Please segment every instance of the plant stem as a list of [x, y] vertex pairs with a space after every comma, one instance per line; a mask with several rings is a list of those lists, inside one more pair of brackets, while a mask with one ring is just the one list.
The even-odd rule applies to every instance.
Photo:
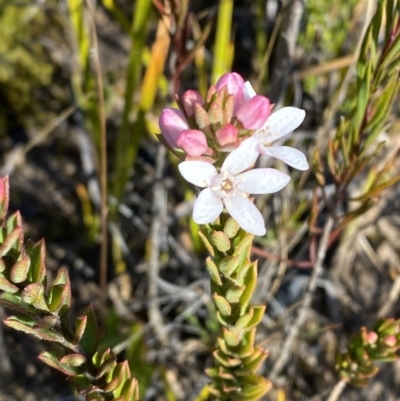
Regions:
[[100, 172], [101, 198], [101, 235], [100, 258], [100, 277], [99, 282], [102, 293], [105, 298], [106, 294], [105, 295], [107, 280], [107, 255], [108, 241], [107, 236], [108, 218], [107, 195], [107, 144], [106, 121], [104, 95], [104, 89], [100, 59], [98, 41], [95, 20], [95, 12], [91, 2], [91, 0], [86, 0], [86, 4], [89, 11], [89, 17], [91, 29], [93, 50], [93, 64], [95, 72], [98, 98], [100, 129]]

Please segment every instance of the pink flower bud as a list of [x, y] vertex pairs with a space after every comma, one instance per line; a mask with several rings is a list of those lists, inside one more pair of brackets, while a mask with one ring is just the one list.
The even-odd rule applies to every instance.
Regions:
[[270, 116], [272, 107], [268, 98], [260, 95], [256, 95], [249, 100], [241, 107], [236, 114], [236, 118], [240, 121], [244, 128], [250, 130], [255, 130], [261, 128], [269, 116]]
[[181, 98], [181, 102], [187, 115], [188, 116], [193, 117], [194, 115], [195, 104], [197, 103], [201, 105], [203, 105], [203, 99], [201, 95], [198, 91], [192, 90], [189, 90], [185, 91]]
[[162, 134], [168, 143], [173, 149], [179, 147], [177, 143], [178, 138], [181, 132], [184, 130], [190, 129], [181, 111], [177, 109], [171, 108], [165, 108], [162, 112], [159, 120], [159, 124]]
[[227, 73], [222, 76], [217, 82], [216, 87], [218, 91], [226, 86], [228, 94], [234, 95], [234, 100], [235, 110], [238, 110], [244, 102], [243, 97], [244, 80], [239, 74], [235, 73]]
[[383, 340], [384, 344], [390, 347], [393, 347], [397, 344], [397, 340], [395, 336], [393, 335], [387, 335]]
[[215, 134], [217, 141], [219, 145], [223, 146], [236, 143], [238, 138], [238, 132], [239, 132], [238, 128], [234, 126], [231, 124], [226, 124], [215, 132]]
[[368, 343], [369, 344], [373, 344], [377, 342], [378, 338], [377, 332], [371, 331], [366, 334], [366, 339]]
[[184, 150], [189, 156], [200, 156], [206, 153], [209, 154], [209, 149], [207, 144], [207, 140], [205, 134], [201, 131], [193, 129], [189, 130], [185, 130], [181, 132], [178, 138], [177, 142], [178, 146]]

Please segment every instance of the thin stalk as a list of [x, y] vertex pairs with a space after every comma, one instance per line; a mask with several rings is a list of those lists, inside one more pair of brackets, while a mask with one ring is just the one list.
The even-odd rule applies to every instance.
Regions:
[[216, 35], [216, 39], [214, 53], [214, 58], [212, 74], [212, 82], [216, 82], [220, 76], [227, 72], [231, 69], [232, 61], [232, 55], [233, 51], [231, 41], [231, 30], [233, 10], [233, 0], [220, 0], [219, 2]]
[[107, 193], [107, 145], [106, 118], [104, 96], [104, 89], [101, 66], [99, 55], [99, 49], [95, 18], [95, 12], [90, 0], [85, 0], [89, 13], [89, 17], [92, 39], [93, 51], [93, 65], [95, 73], [98, 98], [99, 113], [100, 133], [100, 175], [101, 197], [101, 235], [100, 258], [100, 277], [99, 282], [101, 290], [104, 296], [107, 282], [107, 256], [108, 240], [107, 236], [108, 218]]

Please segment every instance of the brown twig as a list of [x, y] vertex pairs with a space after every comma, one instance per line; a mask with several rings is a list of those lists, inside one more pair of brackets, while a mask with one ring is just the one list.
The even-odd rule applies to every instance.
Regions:
[[283, 259], [279, 256], [271, 253], [263, 249], [261, 249], [253, 245], [252, 250], [252, 254], [265, 258], [269, 260], [286, 263], [289, 267], [290, 266], [302, 269], [310, 268], [314, 267], [312, 262], [308, 260], [304, 261], [298, 261], [290, 259]]
[[86, 4], [89, 12], [89, 18], [92, 36], [93, 56], [93, 65], [96, 77], [96, 83], [98, 96], [100, 128], [100, 174], [101, 196], [101, 235], [100, 258], [100, 278], [99, 282], [102, 293], [105, 298], [106, 295], [107, 273], [107, 256], [108, 240], [107, 236], [108, 218], [107, 193], [107, 142], [105, 106], [104, 97], [104, 88], [102, 74], [99, 51], [99, 47], [95, 19], [95, 11], [91, 2], [91, 0], [86, 0]]
[[325, 225], [318, 251], [316, 262], [311, 276], [309, 281], [307, 290], [304, 297], [296, 319], [282, 347], [280, 354], [273, 367], [269, 376], [270, 380], [275, 381], [278, 375], [289, 359], [293, 344], [297, 337], [301, 328], [305, 322], [315, 289], [319, 278], [322, 272], [323, 268], [322, 266], [325, 258], [329, 243], [329, 239], [334, 223], [333, 218], [329, 217]]

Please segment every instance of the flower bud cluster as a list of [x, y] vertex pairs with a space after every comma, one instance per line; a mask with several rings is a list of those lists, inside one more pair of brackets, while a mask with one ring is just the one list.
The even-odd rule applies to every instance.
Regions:
[[278, 159], [292, 167], [303, 171], [309, 168], [305, 155], [297, 149], [287, 146], [270, 146], [276, 141], [296, 129], [302, 122], [305, 116], [305, 111], [294, 107], [285, 107], [271, 114], [272, 105], [266, 97], [257, 95], [249, 82], [245, 82], [238, 73], [228, 73], [221, 77], [216, 85], [210, 87], [204, 100], [196, 90], [188, 90], [180, 97], [176, 97], [180, 109], [168, 108], [163, 110], [159, 122], [161, 133], [158, 138], [178, 156], [186, 160], [179, 164], [179, 169], [183, 177], [189, 182], [203, 189], [196, 200], [193, 213], [194, 221], [199, 224], [207, 224], [213, 221], [226, 209], [244, 230], [255, 235], [264, 235], [266, 231], [264, 219], [250, 198], [250, 194], [264, 194], [277, 192], [286, 186], [290, 179], [288, 175], [272, 168], [253, 169], [258, 157], [264, 155]]
[[255, 94], [251, 86], [237, 73], [229, 73], [221, 77], [216, 85], [212, 85], [204, 100], [199, 92], [192, 90], [187, 91], [180, 97], [176, 97], [180, 109], [170, 108], [164, 109], [159, 120], [163, 141], [169, 148], [183, 151], [187, 159], [203, 160], [212, 162], [218, 159], [218, 152], [230, 152], [239, 146], [242, 141], [253, 134], [256, 130], [261, 128], [271, 113], [272, 106], [266, 97]]
[[336, 358], [336, 366], [340, 373], [342, 379], [350, 382], [355, 385], [363, 386], [367, 384], [369, 378], [377, 374], [379, 369], [375, 364], [376, 362], [393, 361], [397, 359], [397, 353], [400, 348], [400, 321], [392, 318], [379, 320], [372, 330], [368, 331], [365, 327], [362, 327], [359, 333], [351, 338], [347, 352], [338, 354]]

